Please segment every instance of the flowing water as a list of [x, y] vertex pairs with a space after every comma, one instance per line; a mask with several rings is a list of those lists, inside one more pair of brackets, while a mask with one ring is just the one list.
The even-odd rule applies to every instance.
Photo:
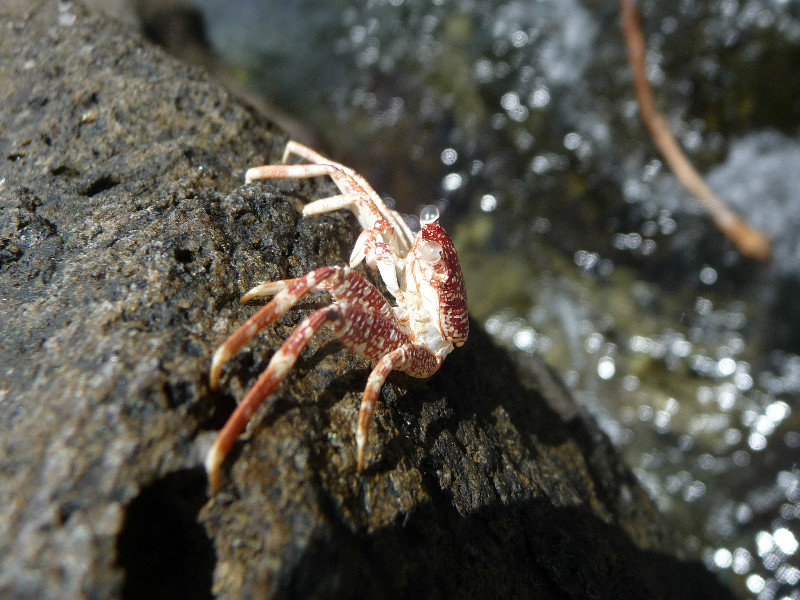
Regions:
[[255, 1], [192, 0], [204, 16], [211, 44], [244, 85], [315, 130], [326, 153], [362, 173], [403, 212], [414, 214], [422, 204], [437, 203], [458, 247], [469, 289], [471, 311], [497, 340], [513, 350], [523, 369], [529, 356], [539, 354], [558, 369], [580, 402], [592, 412], [690, 548], [746, 598], [800, 600], [800, 301], [800, 3], [796, 0], [725, 0], [640, 3], [648, 46], [648, 75], [660, 109], [692, 160], [722, 198], [774, 240], [773, 257], [767, 265], [743, 259], [669, 173], [640, 124], [615, 3], [596, 0], [475, 0]]

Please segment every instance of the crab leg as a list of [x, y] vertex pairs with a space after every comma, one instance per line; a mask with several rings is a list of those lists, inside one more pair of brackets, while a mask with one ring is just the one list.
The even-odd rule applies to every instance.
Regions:
[[363, 467], [365, 446], [374, 407], [381, 388], [387, 377], [392, 370], [406, 371], [411, 375], [417, 377], [430, 377], [439, 367], [441, 361], [426, 347], [407, 343], [388, 353], [380, 359], [369, 376], [361, 401], [356, 435], [357, 453], [357, 472], [361, 472]]
[[312, 289], [341, 270], [339, 267], [320, 267], [300, 278], [294, 280], [284, 289], [280, 291], [271, 301], [252, 316], [241, 326], [218, 348], [213, 357], [209, 378], [211, 388], [215, 389], [219, 380], [222, 368], [229, 358], [262, 329], [274, 321], [289, 310], [298, 300]]
[[291, 155], [293, 154], [309, 161], [310, 162], [320, 163], [331, 162], [319, 153], [308, 147], [298, 142], [292, 140], [287, 143], [281, 162], [286, 163]]
[[245, 178], [246, 184], [258, 179], [281, 178], [292, 178], [297, 179], [310, 178], [327, 175], [331, 177], [343, 196], [350, 198], [350, 204], [363, 228], [368, 228], [377, 220], [391, 218], [389, 211], [371, 187], [362, 179], [341, 165], [334, 163], [324, 163], [267, 165], [251, 168], [246, 171]]
[[277, 165], [267, 165], [251, 168], [246, 171], [245, 178], [245, 183], [250, 183], [255, 180], [273, 178], [289, 178], [296, 179], [311, 178], [326, 175], [334, 176], [339, 170], [336, 166], [328, 164], [313, 164]]
[[360, 474], [363, 468], [365, 446], [369, 428], [375, 404], [382, 386], [389, 373], [396, 368], [398, 364], [406, 359], [406, 346], [402, 346], [384, 356], [375, 366], [368, 379], [362, 398], [359, 410], [358, 421], [356, 432], [357, 458], [357, 470]]
[[302, 212], [304, 216], [313, 216], [333, 211], [352, 207], [354, 202], [351, 196], [342, 194], [313, 201], [305, 205]]
[[241, 305], [253, 299], [269, 296], [272, 296], [289, 287], [294, 282], [299, 278], [291, 278], [289, 279], [280, 280], [259, 284], [244, 294], [240, 300]]
[[241, 326], [218, 348], [213, 357], [209, 377], [211, 389], [216, 388], [224, 365], [236, 352], [262, 329], [284, 314], [308, 292], [317, 289], [329, 292], [334, 300], [353, 305], [370, 314], [378, 315], [384, 319], [395, 320], [394, 311], [380, 292], [358, 273], [349, 269], [336, 266], [327, 266], [318, 268], [299, 278], [276, 281], [262, 284], [252, 289], [243, 297], [243, 301], [255, 297], [277, 293], [273, 299], [252, 316]]
[[[333, 304], [327, 308], [319, 309], [307, 317], [284, 342], [272, 358], [264, 371], [228, 420], [207, 455], [205, 464], [212, 490], [216, 492], [220, 485], [219, 467], [236, 439], [255, 411], [282, 381], [312, 337], [327, 322], [333, 322], [335, 334], [343, 343], [362, 356], [377, 360], [387, 353], [410, 344], [410, 339], [393, 318], [389, 319], [380, 314], [368, 311], [356, 305], [344, 304]], [[373, 405], [383, 380], [396, 362], [407, 357], [407, 351], [398, 355], [396, 360], [384, 362], [381, 372], [373, 380], [371, 396]], [[302, 278], [285, 291], [291, 290], [306, 278]], [[378, 290], [370, 286], [379, 295]], [[279, 294], [270, 304], [279, 298]]]
[[[327, 210], [334, 210], [347, 207], [351, 208], [356, 215], [362, 228], [366, 229], [378, 219], [384, 219], [390, 223], [402, 241], [403, 253], [407, 252], [413, 242], [413, 236], [400, 215], [387, 207], [381, 198], [363, 177], [348, 167], [330, 160], [311, 149], [294, 141], [288, 141], [282, 159], [284, 164], [293, 154], [307, 160], [311, 164], [281, 165], [267, 165], [248, 169], [245, 176], [246, 184], [258, 179], [273, 178], [309, 178], [318, 176], [329, 175], [345, 197], [349, 197], [350, 201], [349, 206], [342, 205]], [[304, 214], [320, 214], [315, 208], [313, 213]]]
[[284, 342], [272, 358], [268, 366], [228, 420], [208, 453], [205, 462], [205, 467], [208, 474], [212, 492], [216, 493], [220, 487], [219, 467], [239, 434], [244, 428], [254, 412], [285, 377], [311, 338], [326, 321], [337, 319], [339, 306], [330, 306], [316, 311], [307, 317]]

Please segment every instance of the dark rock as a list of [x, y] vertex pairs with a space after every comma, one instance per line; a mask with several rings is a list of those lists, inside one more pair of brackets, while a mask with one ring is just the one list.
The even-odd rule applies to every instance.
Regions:
[[393, 374], [383, 390], [371, 434], [364, 476], [354, 474], [356, 411], [369, 366], [323, 335], [313, 341], [269, 407], [259, 412], [225, 464], [225, 489], [208, 502], [202, 453], [277, 345], [318, 300], [305, 300], [230, 363], [218, 393], [208, 389], [208, 360], [216, 346], [255, 309], [238, 303], [239, 296], [258, 281], [299, 275], [318, 265], [342, 263], [357, 233], [352, 217], [340, 214], [302, 220], [297, 210], [303, 201], [334, 192], [328, 182], [281, 182], [242, 186], [244, 168], [279, 158], [285, 140], [272, 126], [196, 70], [169, 58], [137, 37], [69, 2], [6, 1], [0, 39], [0, 320], [2, 460], [0, 464], [0, 596], [11, 598], [385, 597], [728, 598], [728, 593], [698, 564], [682, 560], [652, 505], [594, 424], [583, 415], [542, 364], [538, 381], [521, 384], [508, 358], [474, 325], [472, 337], [429, 382]]

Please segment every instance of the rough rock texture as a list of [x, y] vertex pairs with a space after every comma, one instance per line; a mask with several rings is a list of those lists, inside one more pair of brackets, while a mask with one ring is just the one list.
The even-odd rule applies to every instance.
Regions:
[[200, 459], [210, 440], [281, 340], [319, 299], [305, 300], [230, 363], [219, 392], [208, 389], [207, 370], [212, 350], [255, 309], [238, 303], [239, 295], [258, 281], [299, 275], [317, 265], [343, 263], [357, 232], [347, 214], [301, 219], [296, 209], [306, 199], [333, 193], [328, 182], [283, 182], [241, 186], [244, 167], [277, 159], [285, 141], [275, 129], [204, 76], [70, 2], [9, 0], [0, 9], [0, 433], [0, 596], [7, 598], [223, 598], [419, 597], [632, 598], [726, 598], [729, 594], [698, 564], [681, 560], [650, 503], [592, 422], [583, 416], [543, 365], [539, 381], [521, 384], [507, 357], [475, 326], [471, 338], [429, 382], [393, 374], [383, 391], [371, 432], [365, 475], [355, 475], [354, 431], [358, 399], [370, 367], [323, 335], [313, 342], [269, 407], [261, 411], [226, 463], [224, 492], [209, 502]]

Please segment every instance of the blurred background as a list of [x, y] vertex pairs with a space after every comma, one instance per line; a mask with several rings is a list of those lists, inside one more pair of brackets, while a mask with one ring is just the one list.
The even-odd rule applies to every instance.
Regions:
[[204, 65], [225, 83], [244, 94], [297, 138], [356, 170], [413, 222], [421, 205], [437, 203], [456, 244], [467, 280], [471, 312], [499, 342], [513, 352], [522, 370], [534, 354], [554, 365], [581, 404], [594, 415], [690, 550], [746, 598], [800, 600], [800, 232], [800, 0], [643, 1], [638, 4], [648, 46], [647, 72], [658, 106], [689, 157], [721, 198], [773, 240], [772, 260], [762, 264], [743, 258], [669, 172], [640, 121], [616, 3], [596, 0], [327, 0], [178, 0], [94, 2], [181, 57]]

